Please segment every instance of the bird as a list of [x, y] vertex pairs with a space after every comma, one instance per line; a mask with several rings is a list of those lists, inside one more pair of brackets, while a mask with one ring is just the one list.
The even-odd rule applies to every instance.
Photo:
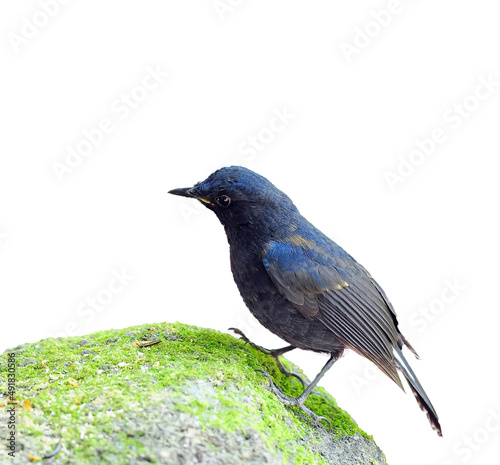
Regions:
[[[196, 199], [215, 214], [224, 228], [229, 245], [231, 271], [242, 298], [253, 316], [266, 328], [290, 345], [279, 349], [268, 350], [252, 344], [279, 360], [279, 356], [295, 348], [329, 354], [329, 359], [315, 378], [298, 397], [287, 396], [278, 389], [266, 372], [258, 370], [269, 379], [271, 389], [285, 405], [296, 406], [318, 422], [324, 420], [332, 427], [328, 419], [317, 415], [303, 403], [325, 374], [348, 348], [371, 361], [404, 391], [398, 372], [402, 373], [422, 410], [426, 413], [432, 428], [442, 437], [442, 432], [437, 413], [423, 388], [402, 352], [404, 346], [418, 358], [417, 352], [399, 330], [396, 313], [385, 292], [365, 268], [343, 249], [302, 216], [290, 198], [262, 175], [242, 166], [228, 166], [215, 171], [203, 181], [191, 187], [171, 189], [170, 194]], [[237, 333], [247, 342], [245, 335], [236, 329]]]

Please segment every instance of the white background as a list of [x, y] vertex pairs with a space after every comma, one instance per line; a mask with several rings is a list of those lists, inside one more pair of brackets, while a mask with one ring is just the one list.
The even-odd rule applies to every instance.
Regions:
[[[227, 241], [216, 217], [190, 200], [166, 195], [169, 189], [191, 185], [222, 166], [239, 163], [268, 177], [294, 200], [303, 214], [361, 262], [383, 286], [398, 311], [402, 332], [414, 343], [422, 360], [408, 356], [440, 415], [445, 438], [438, 439], [412, 397], [351, 352], [328, 373], [322, 383], [380, 445], [391, 464], [417, 465], [498, 464], [500, 417], [498, 344], [499, 318], [498, 177], [500, 86], [498, 10], [491, 1], [278, 1], [222, 1], [218, 12], [212, 2], [118, 1], [74, 0], [51, 10], [50, 18], [37, 1], [3, 2], [0, 16], [1, 46], [0, 101], [2, 134], [0, 140], [0, 268], [1, 350], [55, 335], [79, 334], [146, 323], [177, 321], [224, 330], [237, 325], [262, 346], [279, 347], [284, 343], [254, 323], [239, 296], [229, 270]], [[313, 378], [327, 357], [296, 350], [289, 356]], [[58, 179], [53, 163], [67, 164], [68, 145], [90, 151]], [[407, 165], [416, 144], [439, 131], [443, 142], [427, 144], [428, 156], [412, 155], [415, 166]], [[270, 132], [270, 122], [277, 110], [293, 115], [279, 133]], [[95, 133], [104, 118], [113, 128], [89, 146], [83, 132]], [[89, 296], [106, 303], [96, 313], [84, 305]], [[125, 286], [111, 280], [114, 294], [107, 290], [114, 271], [126, 274]], [[405, 175], [391, 189], [386, 172], [399, 172]], [[153, 68], [170, 74], [156, 81], [147, 77]], [[251, 136], [257, 137], [260, 150], [248, 151]], [[129, 95], [132, 99], [127, 111], [120, 102]], [[488, 93], [481, 80], [493, 82]], [[379, 11], [393, 8], [390, 18]], [[139, 88], [145, 78], [148, 89]]]

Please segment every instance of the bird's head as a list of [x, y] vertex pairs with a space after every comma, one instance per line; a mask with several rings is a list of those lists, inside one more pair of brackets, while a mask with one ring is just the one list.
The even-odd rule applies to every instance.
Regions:
[[257, 227], [266, 226], [261, 223], [284, 222], [299, 212], [289, 198], [264, 177], [246, 168], [238, 166], [232, 166], [219, 169], [213, 173], [205, 180], [187, 188], [173, 189], [169, 193], [199, 200], [203, 205], [214, 212], [226, 229], [245, 225]]

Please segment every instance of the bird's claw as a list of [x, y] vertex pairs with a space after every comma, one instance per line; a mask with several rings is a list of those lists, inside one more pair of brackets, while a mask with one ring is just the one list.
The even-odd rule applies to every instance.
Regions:
[[[248, 339], [242, 331], [237, 328], [230, 327], [228, 330], [232, 331], [238, 335], [240, 340], [242, 340], [246, 343], [244, 344], [251, 343], [249, 344], [255, 347], [253, 343]], [[260, 345], [259, 348], [262, 349], [264, 348], [260, 348]]]
[[270, 389], [278, 398], [284, 405], [289, 405], [297, 407], [310, 417], [319, 425], [321, 421], [325, 421], [328, 425], [329, 432], [332, 428], [331, 421], [327, 418], [316, 414], [310, 409], [304, 405], [305, 398], [302, 398], [302, 395], [296, 398], [285, 395], [274, 382], [269, 374], [261, 369], [257, 369], [256, 371], [261, 373], [261, 374], [269, 379], [270, 383]]
[[251, 346], [267, 355], [271, 355], [274, 356], [273, 353], [275, 351], [267, 349], [252, 342], [248, 339], [242, 331], [236, 328], [230, 328], [228, 329], [234, 332], [238, 335], [240, 340], [242, 340], [247, 344], [251, 345]]
[[306, 389], [306, 384], [304, 380], [298, 375], [295, 373], [289, 372], [284, 369], [284, 366], [282, 371], [280, 368], [280, 371], [288, 377], [292, 376], [293, 377], [294, 377], [300, 381], [304, 389], [305, 387]]
[[307, 386], [306, 382], [298, 375], [295, 373], [287, 371], [280, 360], [279, 361], [279, 356], [274, 354], [272, 350], [271, 349], [271, 354], [270, 354], [275, 360], [277, 364], [279, 371], [283, 374], [288, 377], [294, 377], [301, 383], [303, 388], [306, 388]]
[[288, 372], [285, 368], [282, 363], [279, 359], [279, 356], [283, 353], [283, 349], [276, 349], [270, 350], [256, 344], [250, 341], [242, 331], [236, 328], [231, 327], [230, 330], [236, 333], [239, 337], [239, 339], [250, 345], [256, 349], [267, 355], [271, 355], [275, 359], [279, 369], [281, 373], [289, 377], [293, 376], [301, 383], [304, 388], [307, 387], [305, 381], [298, 375], [292, 372]]

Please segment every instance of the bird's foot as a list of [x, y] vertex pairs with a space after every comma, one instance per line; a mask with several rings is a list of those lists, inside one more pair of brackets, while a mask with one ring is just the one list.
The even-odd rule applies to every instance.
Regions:
[[241, 340], [250, 345], [256, 349], [267, 355], [271, 355], [275, 359], [279, 369], [281, 373], [282, 373], [288, 377], [294, 377], [299, 380], [304, 388], [308, 385], [305, 382], [300, 376], [294, 373], [287, 371], [281, 362], [279, 356], [288, 351], [293, 350], [294, 346], [288, 346], [284, 348], [278, 349], [267, 349], [252, 342], [248, 339], [242, 331], [236, 328], [228, 328], [232, 331], [239, 335]]
[[[230, 328], [228, 329], [234, 332], [239, 336], [240, 340], [242, 340], [256, 349], [264, 353], [265, 354], [273, 356], [275, 358], [285, 352], [280, 352], [284, 349], [275, 349], [273, 350], [267, 349], [254, 343], [250, 341], [242, 331], [236, 328]], [[289, 350], [287, 346], [288, 351], [292, 349], [290, 348]]]
[[278, 398], [284, 405], [291, 405], [299, 408], [310, 417], [318, 424], [322, 421], [325, 421], [328, 425], [330, 432], [332, 428], [330, 420], [327, 418], [316, 414], [310, 409], [304, 405], [307, 395], [304, 396], [304, 393], [296, 398], [288, 396], [282, 393], [278, 387], [273, 381], [270, 375], [266, 372], [259, 369], [255, 371], [257, 371], [269, 379], [270, 383], [270, 389]]

